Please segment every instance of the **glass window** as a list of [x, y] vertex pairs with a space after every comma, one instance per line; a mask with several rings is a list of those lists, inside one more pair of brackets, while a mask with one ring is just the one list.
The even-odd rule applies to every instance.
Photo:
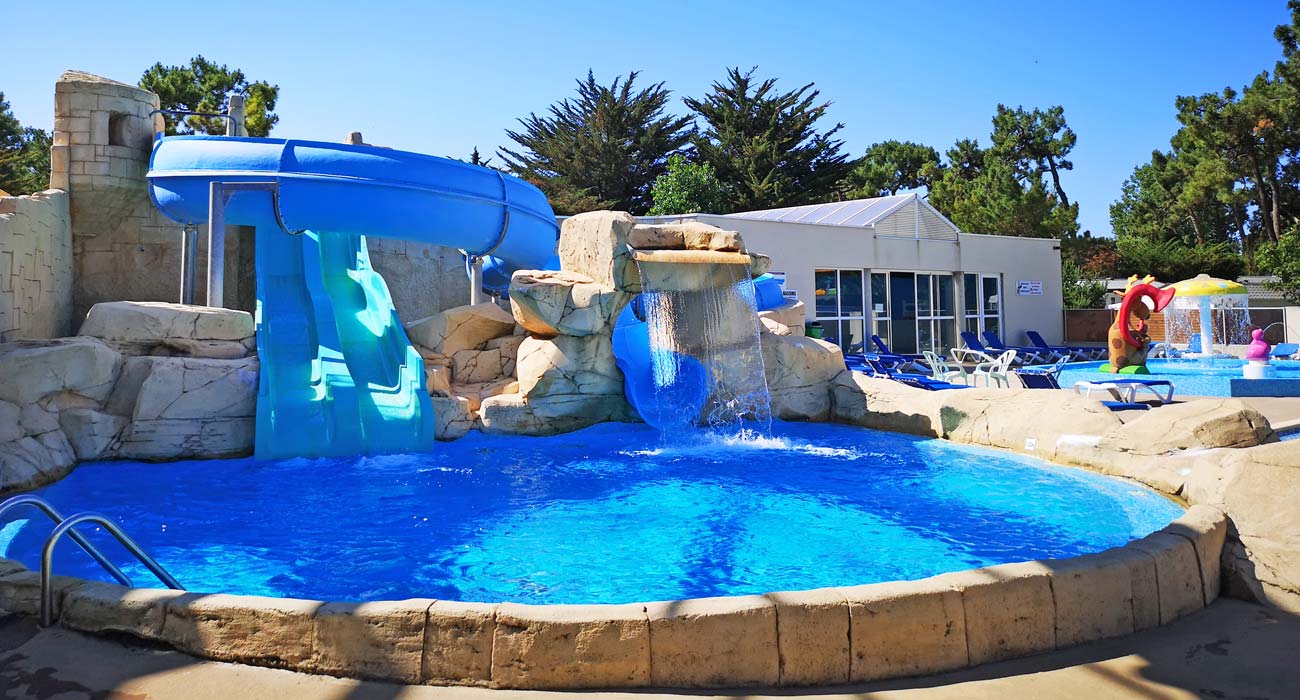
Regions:
[[854, 354], [866, 352], [866, 340], [864, 332], [864, 319], [849, 319], [840, 321], [840, 345], [845, 354]]
[[888, 317], [887, 277], [887, 273], [871, 273], [871, 301], [873, 314], [879, 317]]
[[917, 331], [918, 336], [917, 341], [918, 352], [926, 350], [933, 350], [934, 342], [934, 336], [932, 330], [933, 321], [923, 321], [918, 324]]
[[840, 270], [839, 274], [840, 290], [840, 316], [861, 316], [863, 312], [863, 274], [861, 270]]
[[815, 270], [816, 315], [830, 317], [838, 316], [838, 276], [836, 270]]
[[999, 322], [997, 316], [987, 317], [984, 320], [984, 326], [985, 330], [991, 333], [1000, 335]]
[[950, 317], [954, 315], [954, 283], [952, 275], [940, 275], [936, 276], [937, 284], [937, 295], [934, 304], [936, 316]]
[[953, 348], [959, 345], [956, 335], [956, 323], [952, 320], [937, 320], [939, 344], [937, 351], [945, 355]]
[[[875, 324], [875, 334], [879, 336], [884, 341], [887, 346], [890, 342], [890, 323], [888, 319], [877, 320]], [[874, 348], [874, 342], [872, 347]]]
[[979, 284], [979, 276], [975, 274], [964, 274], [964, 305], [966, 315], [978, 315], [980, 307]]
[[985, 314], [997, 314], [1000, 307], [1000, 297], [998, 285], [998, 278], [985, 276], [982, 280], [983, 284], [983, 297], [984, 301], [983, 310]]
[[917, 301], [917, 312], [918, 316], [931, 316], [931, 283], [932, 275], [926, 274], [916, 274]]

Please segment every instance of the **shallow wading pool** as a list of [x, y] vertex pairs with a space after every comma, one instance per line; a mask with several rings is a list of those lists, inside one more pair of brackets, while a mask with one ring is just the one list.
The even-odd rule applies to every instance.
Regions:
[[[996, 451], [852, 427], [822, 424], [776, 424], [771, 438], [710, 437], [668, 442], [646, 425], [609, 424], [549, 439], [473, 435], [424, 454], [338, 459], [192, 461], [163, 464], [123, 462], [86, 464], [40, 493], [66, 512], [94, 509], [115, 518], [191, 591], [366, 601], [422, 596], [445, 600], [544, 603], [609, 603], [757, 593], [911, 579], [999, 563], [1074, 556], [1117, 547], [1165, 526], [1183, 511], [1172, 501], [1132, 483]], [[17, 520], [0, 525], [0, 554], [36, 567], [49, 526], [46, 522]], [[72, 542], [63, 542], [55, 559], [56, 573], [109, 581]], [[102, 532], [91, 535], [116, 562], [128, 560]], [[157, 585], [142, 566], [126, 567], [138, 585]]]

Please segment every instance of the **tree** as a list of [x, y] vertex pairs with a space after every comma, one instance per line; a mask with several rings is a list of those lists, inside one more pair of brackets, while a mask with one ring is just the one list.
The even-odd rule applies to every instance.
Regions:
[[649, 211], [650, 215], [665, 215], [695, 213], [726, 213], [727, 192], [710, 165], [690, 163], [681, 155], [674, 155], [669, 160], [667, 172], [655, 179], [652, 187], [653, 205]]
[[1166, 153], [1155, 151], [1149, 163], [1137, 167], [1123, 185], [1120, 199], [1110, 207], [1112, 227], [1116, 236], [1135, 236], [1154, 241], [1177, 239], [1188, 245], [1227, 242], [1245, 234], [1241, 227], [1246, 216], [1245, 205], [1233, 197], [1233, 183], [1221, 160], [1192, 151]]
[[818, 123], [825, 115], [830, 103], [818, 101], [820, 94], [811, 82], [787, 93], [778, 91], [776, 79], [755, 80], [755, 68], [743, 73], [739, 68], [730, 68], [725, 80], [713, 83], [711, 92], [699, 99], [686, 98], [683, 102], [703, 120], [705, 128], [693, 137], [697, 161], [711, 165], [732, 196], [730, 209], [737, 211], [771, 208], [823, 202], [833, 198], [837, 185], [849, 171], [848, 156], [840, 151], [844, 143], [834, 137], [843, 125], [838, 123], [826, 131], [818, 131]]
[[1266, 283], [1269, 287], [1281, 292], [1291, 303], [1300, 303], [1300, 230], [1294, 227], [1283, 235], [1280, 242], [1262, 244], [1258, 251], [1258, 258], [1262, 268], [1275, 276], [1276, 280]]
[[1161, 280], [1170, 282], [1190, 278], [1202, 273], [1233, 280], [1244, 272], [1244, 265], [1240, 256], [1226, 243], [1219, 243], [1196, 246], [1188, 245], [1177, 239], [1158, 241], [1132, 236], [1116, 238], [1116, 244], [1121, 260], [1121, 268], [1139, 275], [1150, 274]]
[[934, 148], [911, 142], [890, 140], [874, 144], [867, 149], [862, 158], [854, 163], [851, 171], [840, 186], [846, 199], [852, 199], [894, 195], [903, 190], [929, 188], [931, 179], [926, 170], [939, 165], [939, 154]]
[[1078, 233], [1077, 204], [1063, 206], [1046, 188], [1040, 178], [1033, 179], [1028, 186], [1018, 177], [1016, 165], [1004, 160], [991, 150], [982, 150], [974, 140], [958, 141], [947, 153], [948, 165], [942, 168], [932, 165], [926, 169], [932, 179], [929, 201], [964, 231], [991, 233], [1005, 235], [1062, 239]]
[[667, 170], [668, 158], [684, 150], [691, 136], [691, 119], [664, 113], [671, 93], [660, 82], [639, 90], [633, 89], [638, 73], [630, 72], [626, 78], [616, 78], [610, 86], [599, 85], [590, 70], [585, 80], [577, 80], [577, 96], [552, 105], [545, 116], [531, 115], [519, 121], [523, 129], [506, 133], [520, 147], [514, 150], [504, 148], [498, 153], [511, 171], [538, 185], [550, 199], [558, 214], [574, 214], [587, 209], [573, 210], [572, 206], [608, 207], [643, 215], [651, 206], [650, 184]]
[[[157, 63], [144, 72], [138, 86], [159, 95], [161, 108], [214, 114], [226, 112], [230, 94], [241, 94], [245, 95], [245, 127], [249, 136], [266, 137], [280, 118], [274, 114], [279, 88], [264, 81], [249, 81], [241, 70], [214, 63], [199, 55], [190, 60], [189, 65], [169, 66]], [[200, 133], [214, 135], [225, 135], [227, 121], [219, 118], [190, 116], [181, 119], [165, 114], [167, 135]]]
[[997, 158], [1016, 165], [1017, 175], [1023, 181], [1039, 180], [1043, 174], [1050, 174], [1054, 193], [1063, 207], [1070, 207], [1070, 202], [1062, 188], [1059, 171], [1073, 169], [1073, 164], [1066, 158], [1076, 143], [1076, 136], [1066, 123], [1062, 106], [1053, 106], [1044, 111], [1037, 109], [1028, 112], [1019, 106], [1013, 110], [1000, 103], [993, 119], [992, 152]]
[[0, 189], [15, 195], [28, 194], [46, 189], [49, 183], [51, 135], [43, 130], [30, 127], [23, 127], [12, 112], [3, 92], [0, 92]]
[[1072, 260], [1063, 258], [1062, 271], [1063, 300], [1066, 308], [1077, 309], [1103, 308], [1105, 295], [1107, 291], [1106, 285], [1095, 278], [1089, 278], [1084, 270]]

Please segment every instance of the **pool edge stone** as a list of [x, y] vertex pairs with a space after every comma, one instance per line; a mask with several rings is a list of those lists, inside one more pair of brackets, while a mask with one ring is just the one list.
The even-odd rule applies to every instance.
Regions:
[[715, 597], [647, 603], [645, 607], [649, 622], [651, 667], [650, 682], [653, 687], [702, 688], [731, 687], [768, 687], [777, 685], [780, 680], [776, 604], [764, 597], [756, 596]]
[[651, 654], [649, 620], [643, 604], [603, 605], [533, 605], [503, 603], [498, 606], [492, 645], [491, 681], [495, 687], [519, 689], [574, 689], [643, 687], [649, 684], [651, 676]]
[[427, 684], [454, 685], [487, 685], [491, 682], [493, 648], [498, 604], [449, 601], [439, 600], [430, 605], [426, 613], [422, 659], [421, 681]]
[[920, 580], [887, 582], [840, 588], [848, 603], [850, 615], [850, 682], [863, 682], [892, 678], [922, 675], [965, 668], [970, 664], [967, 630], [968, 623], [960, 592], [940, 576]]
[[1040, 560], [1019, 563], [1005, 564], [939, 575], [935, 579], [960, 591], [966, 622], [966, 634], [970, 665], [977, 665], [1056, 649], [1056, 615], [1051, 583], [1051, 568]]
[[328, 602], [315, 611], [313, 652], [310, 662], [313, 671], [335, 675], [354, 675], [365, 678], [418, 684], [422, 679], [426, 622], [429, 608], [435, 600], [415, 598], [395, 601], [357, 602]]
[[848, 683], [851, 663], [850, 624], [849, 602], [842, 588], [823, 588], [803, 591], [790, 591], [770, 593], [764, 596], [774, 603], [776, 611], [779, 686], [809, 686]]
[[326, 604], [320, 601], [240, 595], [187, 593], [166, 602], [161, 639], [182, 651], [213, 659], [300, 670], [310, 670], [315, 648], [315, 613]]

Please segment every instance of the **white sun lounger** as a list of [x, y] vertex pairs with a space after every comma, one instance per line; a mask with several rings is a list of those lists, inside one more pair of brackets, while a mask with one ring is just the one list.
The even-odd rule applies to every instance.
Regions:
[[1139, 389], [1144, 389], [1151, 392], [1155, 398], [1163, 404], [1173, 401], [1174, 385], [1170, 382], [1162, 380], [1139, 380], [1133, 379], [1102, 382], [1079, 381], [1074, 384], [1075, 393], [1088, 397], [1094, 391], [1106, 391], [1117, 400], [1131, 403], [1136, 401], [1136, 395]]

